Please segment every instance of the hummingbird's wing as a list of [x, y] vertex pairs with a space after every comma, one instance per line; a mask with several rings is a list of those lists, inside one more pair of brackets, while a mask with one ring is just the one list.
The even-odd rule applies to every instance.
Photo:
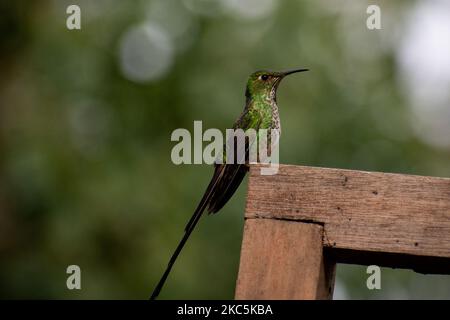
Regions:
[[213, 192], [207, 208], [208, 213], [215, 213], [219, 211], [228, 201], [233, 195], [241, 183], [245, 176], [248, 170], [248, 166], [245, 164], [223, 164], [216, 166], [216, 170], [224, 171], [221, 178]]
[[[201, 215], [206, 207], [207, 213], [216, 213], [224, 206], [233, 195], [243, 180], [248, 170], [248, 164], [244, 163], [246, 159], [234, 159], [233, 164], [227, 164], [227, 159], [226, 154], [224, 156], [225, 164], [216, 164], [214, 174], [197, 209], [194, 214], [186, 226], [185, 231], [191, 228], [192, 224], [196, 219], [196, 215]], [[241, 130], [253, 129], [258, 130], [261, 123], [260, 117], [254, 117], [251, 113], [249, 108], [245, 108], [241, 115], [234, 124], [233, 129], [243, 129]], [[247, 156], [251, 146], [248, 139], [245, 144], [245, 150], [241, 153], [237, 152], [238, 145], [234, 143], [235, 151], [235, 155], [240, 154], [244, 156]], [[224, 154], [226, 152], [226, 148], [224, 148]]]

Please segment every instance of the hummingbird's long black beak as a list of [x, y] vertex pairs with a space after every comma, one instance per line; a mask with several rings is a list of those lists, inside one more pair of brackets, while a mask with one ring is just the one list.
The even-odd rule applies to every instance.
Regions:
[[283, 74], [283, 77], [294, 73], [309, 71], [309, 69], [292, 69], [294, 70], [289, 70], [285, 72], [281, 73]]
[[285, 76], [295, 73], [309, 71], [309, 69], [308, 69], [302, 68], [304, 69], [297, 69], [289, 70], [284, 72], [280, 72], [277, 74], [277, 78], [274, 84], [274, 87], [277, 88], [279, 84]]

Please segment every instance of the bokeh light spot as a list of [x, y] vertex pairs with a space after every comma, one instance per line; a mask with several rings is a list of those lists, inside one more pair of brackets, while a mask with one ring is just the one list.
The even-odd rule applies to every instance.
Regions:
[[450, 41], [449, 37], [450, 29], [450, 4], [446, 1], [431, 1], [421, 3], [415, 8], [408, 23], [405, 35], [397, 53], [400, 67], [400, 76], [410, 103], [412, 113], [411, 125], [420, 139], [435, 147], [450, 149]]
[[248, 19], [260, 19], [266, 17], [271, 14], [274, 10], [276, 6], [277, 2], [276, 0], [221, 0], [224, 2], [224, 6], [228, 8], [231, 13], [241, 18]]
[[123, 76], [132, 81], [137, 82], [144, 82], [153, 80], [157, 80], [164, 76], [168, 71], [173, 61], [173, 47], [170, 39], [167, 35], [164, 30], [157, 26], [152, 24], [146, 24], [135, 27], [133, 27], [125, 33], [120, 43], [120, 66]]

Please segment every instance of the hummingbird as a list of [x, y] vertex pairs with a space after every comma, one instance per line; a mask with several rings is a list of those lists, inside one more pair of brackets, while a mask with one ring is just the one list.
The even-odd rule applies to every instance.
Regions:
[[[300, 72], [308, 71], [310, 69], [295, 69], [282, 72], [276, 72], [264, 70], [255, 72], [249, 76], [246, 87], [245, 93], [246, 101], [244, 110], [234, 124], [233, 129], [241, 129], [245, 132], [247, 130], [252, 129], [257, 132], [261, 129], [266, 129], [268, 134], [273, 130], [277, 130], [279, 135], [281, 131], [281, 127], [276, 95], [278, 87], [282, 79], [288, 75]], [[159, 282], [152, 293], [150, 300], [154, 300], [159, 294], [177, 258], [205, 210], [210, 214], [217, 213], [228, 201], [233, 195], [241, 183], [249, 169], [249, 162], [242, 162], [230, 161], [227, 164], [226, 153], [223, 156], [224, 161], [214, 164], [214, 173], [197, 207], [185, 228], [183, 236], [167, 265], [166, 269]], [[245, 152], [246, 158], [248, 158], [249, 145], [247, 141]]]

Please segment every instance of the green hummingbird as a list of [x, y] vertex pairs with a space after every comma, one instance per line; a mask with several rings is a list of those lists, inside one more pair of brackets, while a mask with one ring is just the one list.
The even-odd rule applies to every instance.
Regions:
[[[266, 129], [268, 135], [273, 130], [278, 130], [278, 135], [281, 131], [280, 120], [276, 96], [277, 90], [280, 83], [283, 78], [288, 75], [299, 72], [308, 71], [308, 69], [296, 69], [283, 72], [258, 71], [251, 74], [248, 80], [245, 93], [246, 99], [246, 103], [243, 111], [232, 127], [234, 130], [241, 129], [245, 131], [253, 128], [257, 133], [259, 129]], [[173, 254], [163, 275], [154, 290], [150, 299], [154, 300], [159, 294], [178, 256], [203, 213], [206, 210], [209, 214], [218, 212], [228, 201], [239, 187], [249, 168], [249, 162], [238, 162], [234, 159], [228, 163], [224, 154], [224, 161], [215, 164], [214, 174], [193, 215], [186, 226], [184, 235]], [[247, 160], [249, 147], [247, 142], [245, 152]]]

